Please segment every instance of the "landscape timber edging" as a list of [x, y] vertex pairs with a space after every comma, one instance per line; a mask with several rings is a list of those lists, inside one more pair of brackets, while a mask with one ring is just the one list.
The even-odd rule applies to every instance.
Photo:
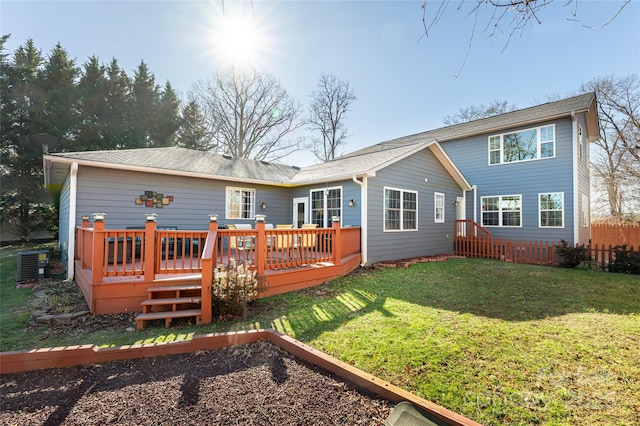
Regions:
[[94, 345], [83, 345], [5, 352], [0, 353], [0, 374], [8, 374], [48, 368], [60, 368], [130, 359], [187, 353], [202, 350], [215, 349], [267, 340], [298, 358], [317, 366], [395, 403], [407, 401], [451, 425], [460, 426], [480, 426], [480, 424], [452, 411], [419, 397], [307, 345], [272, 329], [263, 329], [236, 332], [196, 335], [190, 340], [150, 344], [128, 345], [109, 348], [100, 348]]

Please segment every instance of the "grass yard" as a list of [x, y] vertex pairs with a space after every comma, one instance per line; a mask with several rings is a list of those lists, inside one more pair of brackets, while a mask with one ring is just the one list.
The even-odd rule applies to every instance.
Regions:
[[154, 328], [138, 332], [67, 333], [63, 336], [43, 336], [41, 331], [25, 331], [25, 294], [7, 282], [5, 256], [3, 252], [1, 297], [2, 317], [2, 349], [89, 343], [105, 346], [186, 339], [196, 333], [273, 327], [353, 365], [486, 425], [503, 424], [580, 425], [640, 425], [640, 277], [635, 276], [541, 267], [475, 259], [454, 259], [444, 262], [417, 264], [405, 269], [364, 269], [329, 284], [304, 291], [265, 299], [252, 303], [244, 319], [198, 327]]

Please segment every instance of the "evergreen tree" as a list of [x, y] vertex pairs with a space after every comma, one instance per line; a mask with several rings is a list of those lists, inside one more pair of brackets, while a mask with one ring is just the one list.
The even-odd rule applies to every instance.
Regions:
[[32, 38], [17, 48], [11, 61], [4, 52], [4, 44], [9, 37], [5, 36], [1, 38], [2, 64], [0, 71], [0, 79], [3, 83], [1, 107], [2, 117], [0, 121], [1, 142], [0, 147], [0, 179], [2, 183], [0, 199], [0, 221], [12, 228], [24, 240], [28, 240], [35, 230], [41, 229], [55, 232], [54, 217], [51, 213], [50, 199], [43, 187], [42, 164], [42, 149], [32, 137], [41, 131], [45, 118], [42, 113], [44, 104], [44, 91], [38, 74], [44, 61], [40, 50], [35, 47]]
[[105, 115], [107, 112], [107, 102], [106, 98], [107, 80], [105, 76], [105, 67], [100, 64], [97, 57], [93, 56], [83, 65], [83, 73], [78, 84], [78, 89], [79, 97], [77, 109], [81, 115], [75, 134], [73, 149], [75, 151], [108, 149], [109, 147], [105, 145]]
[[212, 143], [211, 135], [207, 127], [207, 121], [198, 104], [195, 100], [191, 99], [183, 108], [180, 124], [176, 138], [176, 145], [181, 147], [204, 151], [209, 151], [215, 148]]
[[155, 77], [149, 70], [145, 62], [142, 60], [134, 74], [132, 86], [132, 95], [131, 99], [132, 113], [132, 131], [129, 148], [135, 148], [152, 146], [156, 142], [152, 140], [153, 135], [151, 129], [155, 126], [157, 107], [160, 97], [159, 87], [155, 83]]
[[171, 84], [167, 82], [161, 95], [158, 103], [155, 107], [157, 112], [153, 115], [154, 120], [154, 124], [151, 130], [153, 132], [151, 136], [150, 146], [160, 147], [167, 146], [171, 146], [175, 145], [176, 137], [176, 133], [180, 125], [180, 119], [179, 112], [180, 102]]
[[131, 82], [125, 71], [120, 68], [115, 57], [106, 68], [106, 74], [107, 78], [105, 91], [106, 103], [103, 119], [104, 137], [104, 149], [112, 149], [130, 147], [136, 145], [131, 142], [133, 131], [133, 121], [134, 121], [130, 99], [131, 89]]

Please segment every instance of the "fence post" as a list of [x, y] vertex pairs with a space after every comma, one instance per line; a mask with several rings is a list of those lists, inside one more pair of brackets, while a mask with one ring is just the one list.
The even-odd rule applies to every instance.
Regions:
[[144, 249], [144, 275], [145, 281], [152, 282], [155, 277], [155, 238], [157, 223], [156, 225], [157, 215], [155, 214], [148, 214], [144, 216], [146, 219], [145, 226]]
[[105, 224], [104, 222], [106, 214], [102, 213], [94, 213], [93, 251], [92, 266], [91, 265], [92, 273], [92, 283], [101, 283], [103, 280], [104, 254], [105, 241], [104, 228]]
[[342, 246], [341, 233], [341, 228], [340, 217], [336, 216], [331, 216], [332, 223], [332, 227], [335, 231], [335, 239], [333, 245], [334, 264], [339, 265], [341, 261]]
[[257, 274], [259, 278], [263, 277], [266, 266], [266, 244], [265, 225], [266, 215], [259, 214], [254, 216], [256, 221], [255, 226], [257, 232], [256, 241], [256, 262]]

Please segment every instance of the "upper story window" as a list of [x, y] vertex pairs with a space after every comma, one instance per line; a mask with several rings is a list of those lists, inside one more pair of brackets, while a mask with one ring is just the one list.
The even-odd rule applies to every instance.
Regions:
[[539, 195], [539, 227], [563, 227], [564, 206], [563, 193], [544, 193]]
[[493, 165], [555, 157], [555, 125], [546, 126], [523, 130], [515, 132], [489, 136], [489, 164]]
[[499, 196], [481, 197], [482, 213], [482, 225], [487, 227], [491, 226], [506, 227], [521, 227], [521, 195], [508, 195], [506, 196]]
[[384, 231], [392, 231], [417, 230], [417, 193], [418, 192], [384, 187]]
[[444, 209], [445, 203], [445, 196], [443, 193], [435, 192], [434, 195], [434, 221], [437, 223], [445, 223], [445, 213]]
[[341, 211], [342, 207], [342, 187], [333, 187], [319, 190], [311, 190], [311, 223], [316, 223], [320, 227], [327, 227], [331, 226], [330, 220], [332, 216], [342, 217]]
[[244, 188], [226, 187], [226, 219], [255, 219], [255, 189]]

